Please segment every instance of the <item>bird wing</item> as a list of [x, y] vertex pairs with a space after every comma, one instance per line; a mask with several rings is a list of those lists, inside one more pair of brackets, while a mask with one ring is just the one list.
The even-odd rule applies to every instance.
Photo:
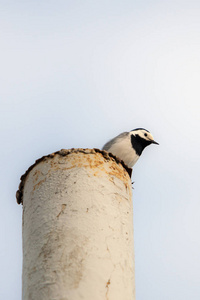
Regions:
[[104, 150], [109, 151], [109, 150], [113, 144], [117, 142], [118, 141], [120, 141], [118, 140], [125, 137], [130, 133], [128, 132], [124, 132], [120, 134], [106, 143], [103, 147], [102, 150]]

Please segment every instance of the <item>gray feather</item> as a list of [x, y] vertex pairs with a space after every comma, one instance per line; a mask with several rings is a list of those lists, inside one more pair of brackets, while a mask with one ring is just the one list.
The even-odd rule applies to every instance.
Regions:
[[119, 139], [123, 138], [129, 134], [129, 132], [124, 132], [120, 134], [106, 143], [103, 147], [102, 150], [104, 150], [109, 151], [109, 150], [113, 144], [117, 142]]

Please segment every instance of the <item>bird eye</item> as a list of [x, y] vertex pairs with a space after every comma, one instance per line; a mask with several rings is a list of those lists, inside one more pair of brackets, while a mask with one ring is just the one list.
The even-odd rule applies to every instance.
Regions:
[[147, 133], [144, 133], [144, 136], [147, 137]]

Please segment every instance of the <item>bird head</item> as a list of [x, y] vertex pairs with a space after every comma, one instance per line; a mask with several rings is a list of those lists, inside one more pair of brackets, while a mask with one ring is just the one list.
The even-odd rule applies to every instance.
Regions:
[[156, 142], [153, 137], [151, 133], [147, 130], [143, 128], [138, 128], [133, 130], [132, 131], [131, 129], [130, 134], [134, 136], [139, 140], [141, 139], [147, 141], [148, 143], [149, 144], [153, 144], [151, 143], [159, 145], [160, 144]]
[[132, 146], [136, 151], [137, 154], [140, 155], [146, 146], [150, 145], [151, 144], [155, 144], [159, 145], [154, 139], [151, 133], [147, 130], [143, 128], [138, 128], [133, 130], [132, 130], [129, 132], [131, 139]]

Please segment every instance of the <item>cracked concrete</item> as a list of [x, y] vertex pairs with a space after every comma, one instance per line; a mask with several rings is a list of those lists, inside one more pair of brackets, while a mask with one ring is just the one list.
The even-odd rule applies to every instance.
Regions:
[[135, 300], [133, 238], [133, 214], [131, 180], [123, 165], [110, 156], [104, 157], [101, 152], [86, 150], [77, 151], [63, 152], [49, 156], [39, 161], [31, 168], [23, 179], [23, 183], [20, 190], [21, 196], [19, 202], [23, 200], [23, 300], [33, 300], [38, 299], [49, 300], [72, 299], [77, 300], [81, 299], [110, 300]]

